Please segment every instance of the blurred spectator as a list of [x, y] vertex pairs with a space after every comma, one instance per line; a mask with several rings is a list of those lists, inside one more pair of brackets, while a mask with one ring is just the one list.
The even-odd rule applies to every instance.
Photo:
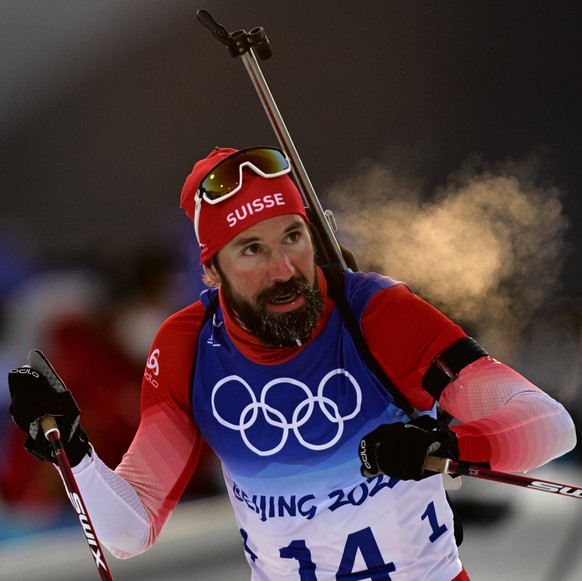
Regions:
[[[33, 347], [46, 348], [51, 342], [51, 329], [56, 322], [64, 318], [76, 318], [83, 319], [99, 309], [104, 300], [103, 285], [95, 273], [87, 269], [70, 268], [38, 272], [14, 287], [6, 300], [4, 336], [7, 352], [3, 391], [7, 391], [5, 376], [8, 370], [26, 357], [26, 353]], [[52, 466], [46, 463], [37, 463], [23, 448], [24, 439], [11, 421], [4, 424], [2, 460], [0, 464], [0, 493], [11, 514], [3, 519], [7, 525], [3, 534], [9, 534], [6, 529], [24, 532], [37, 529], [59, 521], [65, 499], [60, 483]], [[5, 418], [9, 417], [5, 407]]]
[[[130, 444], [139, 422], [141, 380], [148, 351], [155, 332], [166, 317], [182, 305], [173, 304], [172, 289], [175, 283], [176, 266], [169, 256], [157, 250], [140, 249], [130, 252], [119, 252], [110, 256], [101, 255], [91, 269], [69, 267], [38, 274], [19, 287], [10, 302], [7, 333], [18, 356], [11, 363], [11, 367], [19, 364], [31, 348], [40, 348], [52, 362], [67, 385], [71, 387], [84, 418], [83, 423], [104, 462], [113, 467], [117, 465]], [[34, 513], [38, 525], [44, 515], [45, 525], [56, 524], [68, 506], [62, 487], [51, 464], [35, 461], [23, 448], [24, 436], [9, 422], [4, 424], [4, 452], [0, 467], [0, 496], [26, 520], [26, 513]], [[204, 457], [187, 489], [185, 498], [214, 494], [220, 490], [216, 458], [206, 445]]]

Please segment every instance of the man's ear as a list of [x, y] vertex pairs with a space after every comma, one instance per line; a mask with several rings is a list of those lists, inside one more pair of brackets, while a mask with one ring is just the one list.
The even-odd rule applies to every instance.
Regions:
[[219, 274], [213, 261], [211, 259], [202, 265], [204, 271], [205, 277], [211, 281], [215, 285], [219, 285], [221, 282], [221, 278]]

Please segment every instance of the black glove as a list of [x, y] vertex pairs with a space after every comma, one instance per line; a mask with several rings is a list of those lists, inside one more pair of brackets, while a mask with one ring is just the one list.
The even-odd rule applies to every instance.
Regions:
[[359, 455], [362, 463], [361, 468], [362, 475], [369, 478], [381, 473], [399, 480], [419, 480], [436, 473], [423, 470], [423, 465], [428, 454], [457, 459], [459, 453], [456, 435], [442, 423], [429, 416], [424, 415], [405, 423], [400, 422], [382, 425], [365, 436], [360, 442]]
[[45, 416], [52, 416], [56, 419], [62, 443], [71, 466], [77, 465], [90, 450], [88, 439], [80, 425], [80, 411], [72, 395], [43, 354], [37, 349], [28, 354], [29, 365], [10, 370], [8, 380], [11, 397], [9, 411], [15, 422], [28, 436], [24, 445], [27, 450], [37, 458], [54, 462], [52, 450], [40, 426], [39, 420]]

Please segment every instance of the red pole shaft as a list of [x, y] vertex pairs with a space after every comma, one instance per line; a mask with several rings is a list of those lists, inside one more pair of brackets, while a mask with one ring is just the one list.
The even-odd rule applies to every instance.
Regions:
[[582, 499], [582, 487], [575, 486], [510, 473], [506, 473], [484, 468], [466, 463], [440, 458], [432, 460], [435, 457], [430, 457], [431, 461], [424, 465], [430, 470], [456, 475], [463, 475], [476, 478], [518, 486], [526, 488], [560, 495], [573, 498]]
[[70, 465], [64, 449], [60, 440], [59, 431], [53, 418], [47, 416], [41, 420], [41, 425], [54, 453], [55, 461], [61, 472], [67, 493], [76, 511], [91, 553], [100, 576], [103, 581], [113, 581], [113, 577], [110, 571], [103, 551], [99, 542]]

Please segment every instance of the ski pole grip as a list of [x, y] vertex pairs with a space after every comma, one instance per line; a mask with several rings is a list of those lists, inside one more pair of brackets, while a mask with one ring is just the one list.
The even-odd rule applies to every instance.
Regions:
[[56, 431], [58, 437], [59, 433], [58, 426], [56, 420], [53, 416], [49, 416], [47, 415], [40, 419], [40, 425], [42, 429], [45, 436], [48, 440], [48, 433]]
[[430, 455], [426, 458], [423, 469], [428, 471], [440, 473], [447, 473], [449, 460], [447, 458]]

